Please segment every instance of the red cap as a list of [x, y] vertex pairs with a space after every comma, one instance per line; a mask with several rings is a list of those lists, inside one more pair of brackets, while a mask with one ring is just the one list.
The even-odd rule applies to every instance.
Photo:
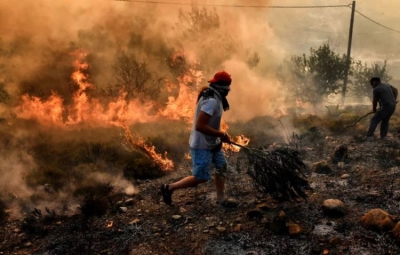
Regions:
[[224, 71], [222, 71], [217, 73], [213, 76], [215, 77], [207, 82], [211, 83], [215, 83], [219, 81], [229, 82], [230, 83], [232, 81], [231, 76], [232, 75], [230, 75], [226, 72]]

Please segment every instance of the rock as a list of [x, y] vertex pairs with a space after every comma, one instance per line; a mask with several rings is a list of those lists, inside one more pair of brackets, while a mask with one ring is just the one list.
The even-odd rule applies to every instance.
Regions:
[[226, 228], [224, 227], [218, 226], [220, 227], [216, 227], [217, 230], [221, 232], [227, 231], [226, 230]]
[[32, 243], [30, 242], [28, 242], [24, 244], [24, 247], [31, 247], [32, 245]]
[[129, 206], [127, 207], [132, 206], [134, 205], [134, 199], [132, 198], [125, 200], [125, 204], [124, 202], [125, 206]]
[[239, 204], [239, 202], [232, 198], [230, 198], [226, 199], [223, 203], [223, 206], [226, 208], [237, 208]]
[[237, 224], [234, 229], [235, 232], [239, 232], [241, 229], [241, 224]]
[[182, 216], [180, 215], [174, 215], [171, 217], [175, 220], [178, 220], [182, 218]]
[[185, 208], [181, 207], [180, 206], [179, 210], [181, 213], [185, 213], [187, 210]]
[[291, 236], [295, 236], [301, 234], [303, 232], [301, 227], [300, 226], [300, 225], [292, 223], [288, 223], [287, 226], [289, 235]]
[[324, 201], [322, 207], [323, 212], [327, 215], [335, 217], [341, 217], [347, 214], [346, 209], [342, 201], [337, 199], [328, 199]]
[[342, 242], [340, 238], [338, 237], [333, 237], [333, 238], [329, 240], [329, 244], [332, 245], [337, 245], [341, 243]]
[[351, 176], [348, 174], [343, 174], [341, 177], [341, 179], [347, 179]]
[[367, 213], [363, 216], [361, 218], [360, 222], [361, 226], [367, 230], [376, 231], [376, 232], [383, 231], [388, 231], [392, 230], [395, 226], [394, 220], [395, 220], [393, 216], [390, 215], [386, 212], [380, 209], [372, 209]]
[[210, 223], [206, 226], [209, 228], [213, 228], [217, 225], [214, 223]]
[[128, 223], [130, 224], [130, 225], [139, 223], [140, 221], [140, 220], [136, 218], [137, 219], [135, 219]]
[[328, 174], [332, 173], [332, 169], [329, 166], [326, 160], [323, 161], [317, 162], [312, 164], [311, 167], [311, 168], [314, 173], [323, 174]]
[[262, 210], [258, 208], [256, 208], [249, 210], [246, 214], [250, 219], [254, 219], [255, 218], [259, 219], [263, 217], [263, 214]]
[[336, 147], [334, 152], [333, 153], [331, 157], [331, 160], [333, 164], [337, 164], [339, 162], [344, 162], [348, 157], [348, 149], [347, 145], [343, 144]]
[[119, 207], [119, 211], [122, 213], [126, 213], [128, 209], [127, 207]]

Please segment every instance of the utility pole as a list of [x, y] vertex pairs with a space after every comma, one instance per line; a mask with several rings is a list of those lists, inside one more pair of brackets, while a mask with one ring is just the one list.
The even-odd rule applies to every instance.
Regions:
[[344, 105], [344, 102], [346, 95], [347, 86], [349, 69], [350, 69], [351, 59], [351, 50], [352, 42], [353, 30], [354, 18], [356, 3], [356, 1], [353, 1], [352, 4], [352, 8], [350, 24], [349, 35], [348, 41], [347, 56], [347, 62], [345, 72], [345, 76], [343, 81], [342, 94], [342, 102]]

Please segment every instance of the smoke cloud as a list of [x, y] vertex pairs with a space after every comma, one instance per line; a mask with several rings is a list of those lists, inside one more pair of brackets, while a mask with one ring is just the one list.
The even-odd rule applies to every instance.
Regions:
[[[248, 120], [257, 116], [267, 115], [276, 116], [285, 111], [284, 93], [275, 75], [276, 68], [286, 56], [301, 54], [329, 39], [339, 51], [344, 52], [346, 45], [349, 11], [341, 9], [301, 10], [297, 9], [283, 10], [260, 8], [207, 8], [175, 5], [93, 0], [81, 1], [22, 0], [18, 1], [5, 0], [0, 2], [0, 82], [10, 95], [10, 99], [2, 104], [2, 116], [5, 120], [1, 125], [8, 125], [12, 128], [3, 132], [8, 135], [17, 125], [25, 134], [26, 138], [14, 137], [14, 144], [26, 139], [27, 147], [16, 147], [9, 152], [11, 156], [0, 160], [9, 167], [3, 167], [0, 173], [5, 177], [0, 184], [5, 189], [28, 196], [34, 192], [31, 187], [26, 186], [25, 178], [36, 168], [40, 167], [28, 152], [30, 141], [34, 140], [39, 132], [59, 132], [52, 139], [65, 135], [68, 130], [116, 126], [121, 127], [122, 123], [131, 125], [163, 119], [179, 119], [190, 118], [196, 93], [218, 70], [225, 70], [233, 76], [232, 91], [229, 97], [231, 110], [225, 114], [225, 121]], [[118, 84], [115, 69], [120, 55], [134, 56], [139, 63], [145, 63], [149, 73], [162, 79], [160, 95], [156, 101], [145, 98], [131, 98], [120, 91], [124, 84]], [[375, 55], [369, 53], [375, 39], [368, 42], [362, 34], [355, 35], [353, 55], [368, 58], [387, 55], [384, 49], [390, 44], [393, 49], [393, 40], [384, 40]], [[208, 4], [277, 5], [298, 5], [298, 1], [241, 1], [201, 1]], [[81, 114], [80, 122], [66, 126], [72, 114], [78, 114], [78, 106], [90, 110], [90, 114]], [[116, 173], [113, 183], [123, 189], [135, 190]], [[356, 25], [357, 34], [369, 29], [371, 24], [363, 23], [357, 16]], [[375, 1], [369, 0], [359, 5], [360, 11], [370, 12]], [[87, 54], [79, 62], [80, 68], [73, 67], [77, 51]], [[386, 10], [384, 21], [393, 22], [392, 11], [382, 7], [378, 11]], [[70, 77], [75, 71], [79, 71], [84, 88]], [[112, 177], [102, 174], [91, 179], [99, 181]], [[46, 125], [38, 125], [34, 120], [40, 118], [47, 119]], [[310, 0], [306, 5], [321, 5], [320, 1]], [[86, 137], [82, 134], [67, 138], [79, 140]], [[338, 0], [328, 4], [349, 4]], [[97, 130], [94, 134], [112, 137]], [[53, 114], [58, 114], [54, 125]], [[161, 132], [154, 127], [154, 134]], [[8, 150], [3, 143], [1, 150]], [[171, 108], [176, 116], [172, 117]]]

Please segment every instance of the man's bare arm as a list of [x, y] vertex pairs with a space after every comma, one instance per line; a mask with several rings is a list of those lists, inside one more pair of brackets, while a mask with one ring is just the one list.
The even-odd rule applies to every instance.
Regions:
[[225, 133], [220, 131], [213, 128], [208, 124], [210, 120], [211, 116], [202, 111], [200, 111], [200, 113], [196, 123], [196, 131], [198, 131], [206, 135], [208, 135], [218, 137], [222, 137], [226, 134]]

